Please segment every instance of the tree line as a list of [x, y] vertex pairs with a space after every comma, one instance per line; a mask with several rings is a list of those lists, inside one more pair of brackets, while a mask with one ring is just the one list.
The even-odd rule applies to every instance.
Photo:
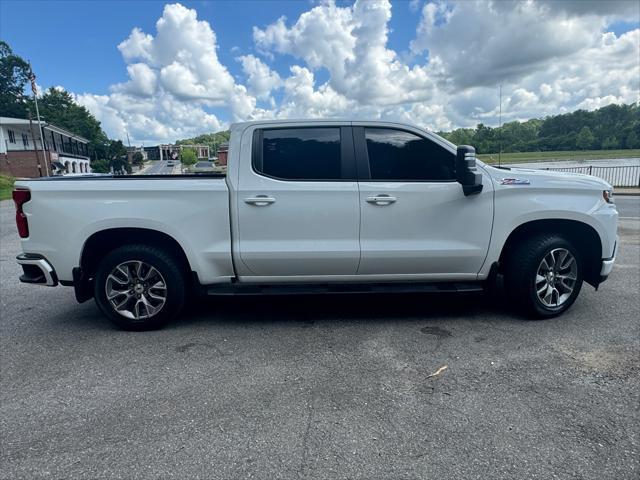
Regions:
[[[87, 139], [92, 171], [105, 173], [111, 170], [118, 172], [131, 172], [131, 167], [128, 161], [126, 148], [120, 140], [109, 139], [102, 129], [99, 121], [84, 107], [77, 104], [69, 93], [61, 89], [49, 88], [37, 99], [41, 118], [44, 122], [61, 127]], [[0, 116], [36, 120], [34, 98], [24, 94], [32, 72], [28, 62], [14, 53], [7, 43], [0, 40]]]
[[477, 152], [482, 154], [504, 152], [558, 151], [583, 150], [632, 149], [640, 148], [640, 104], [636, 104], [609, 105], [593, 111], [578, 110], [570, 113], [552, 116], [541, 119], [532, 119], [525, 122], [513, 121], [496, 128], [488, 127], [481, 123], [474, 128], [461, 128], [448, 132], [437, 133], [457, 145], [473, 145]]
[[191, 138], [179, 140], [175, 141], [177, 145], [208, 145], [212, 155], [216, 156], [220, 145], [224, 143], [228, 143], [230, 136], [230, 130], [220, 131], [220, 132], [204, 134]]
[[[481, 123], [474, 128], [461, 128], [448, 132], [437, 133], [458, 145], [466, 144], [475, 146], [477, 153], [551, 151], [617, 149], [640, 149], [640, 104], [636, 104], [609, 105], [593, 111], [578, 110], [574, 112], [521, 122], [517, 121], [509, 122], [497, 128], [489, 127]], [[99, 121], [84, 107], [77, 104], [69, 93], [61, 89], [50, 88], [37, 100], [43, 121], [62, 127], [87, 139], [92, 169], [97, 172], [120, 171], [131, 171], [126, 149], [120, 140], [109, 139], [102, 129]], [[32, 98], [24, 93], [32, 73], [29, 63], [15, 54], [7, 43], [0, 40], [0, 116], [27, 119], [31, 117], [35, 119], [35, 106]], [[215, 133], [204, 134], [193, 138], [178, 140], [175, 144], [207, 144], [215, 156], [220, 145], [229, 141], [229, 130]], [[142, 154], [134, 157], [134, 163], [142, 163]]]

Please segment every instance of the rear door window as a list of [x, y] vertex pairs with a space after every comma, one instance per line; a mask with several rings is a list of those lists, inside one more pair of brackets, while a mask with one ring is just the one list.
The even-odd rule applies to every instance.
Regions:
[[258, 173], [275, 178], [289, 180], [339, 180], [343, 178], [341, 148], [341, 132], [339, 127], [319, 127], [311, 128], [267, 129], [257, 131], [258, 135], [254, 139], [260, 147], [258, 152], [254, 151], [254, 168]]

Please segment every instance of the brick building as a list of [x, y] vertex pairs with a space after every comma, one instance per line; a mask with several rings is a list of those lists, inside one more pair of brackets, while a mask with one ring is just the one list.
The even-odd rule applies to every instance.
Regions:
[[182, 151], [186, 148], [192, 149], [196, 154], [198, 160], [209, 160], [209, 146], [200, 144], [186, 145], [164, 144], [156, 146], [142, 147], [146, 155], [146, 159], [151, 160], [179, 160], [181, 156]]
[[[41, 122], [42, 131], [37, 121], [5, 117], [0, 117], [0, 173], [16, 177], [25, 177], [29, 178], [69, 173], [90, 173], [88, 145], [88, 140], [54, 125]], [[42, 134], [44, 134], [44, 153], [43, 148]]]
[[218, 148], [217, 155], [218, 153], [218, 159], [217, 161], [218, 165], [222, 166], [226, 166], [227, 164], [227, 159], [229, 147], [228, 143], [222, 143]]

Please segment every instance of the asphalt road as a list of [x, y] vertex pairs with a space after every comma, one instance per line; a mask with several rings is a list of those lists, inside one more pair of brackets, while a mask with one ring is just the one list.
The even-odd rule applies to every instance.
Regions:
[[615, 197], [615, 201], [617, 209], [621, 218], [636, 218], [640, 217], [640, 196], [635, 196], [619, 195]]
[[[169, 166], [167, 161], [154, 161], [152, 165], [142, 173], [145, 174], [152, 175], [150, 174], [159, 175], [172, 174], [174, 170], [175, 166]], [[178, 162], [173, 162], [176, 163]]]
[[637, 220], [622, 220], [619, 257], [611, 278], [596, 291], [586, 285], [576, 304], [560, 319], [528, 323], [479, 296], [379, 295], [214, 299], [198, 302], [184, 319], [158, 332], [130, 333], [116, 330], [101, 316], [92, 302], [76, 305], [71, 289], [26, 286], [17, 282], [19, 270], [13, 259], [19, 250], [11, 203], [3, 201], [0, 207], [0, 368], [0, 477], [5, 478], [120, 478], [411, 479], [415, 478], [514, 479], [530, 478], [637, 479], [640, 474], [640, 302], [640, 226]]

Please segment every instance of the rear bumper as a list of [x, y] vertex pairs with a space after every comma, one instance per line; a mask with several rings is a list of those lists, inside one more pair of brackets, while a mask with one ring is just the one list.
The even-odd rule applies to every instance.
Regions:
[[45, 285], [48, 286], [54, 286], [58, 285], [58, 279], [55, 271], [53, 267], [42, 255], [36, 254], [30, 254], [22, 253], [16, 257], [17, 263], [22, 266], [23, 274], [19, 277], [20, 281], [24, 283]]

